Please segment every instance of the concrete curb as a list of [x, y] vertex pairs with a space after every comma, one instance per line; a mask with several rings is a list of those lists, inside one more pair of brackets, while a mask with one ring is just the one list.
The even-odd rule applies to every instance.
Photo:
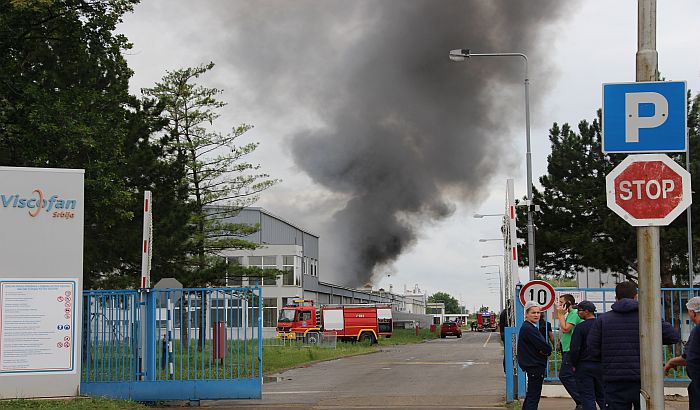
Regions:
[[[568, 398], [570, 397], [563, 386], [559, 384], [545, 384], [542, 388], [542, 392], [541, 397], [554, 398]], [[675, 397], [687, 397], [688, 395], [687, 389], [683, 387], [664, 387], [664, 394], [666, 398], [671, 399]]]

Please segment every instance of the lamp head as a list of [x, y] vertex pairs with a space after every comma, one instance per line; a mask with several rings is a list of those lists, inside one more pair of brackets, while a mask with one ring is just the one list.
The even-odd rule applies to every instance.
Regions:
[[450, 51], [449, 56], [450, 60], [458, 62], [464, 61], [467, 60], [465, 59], [470, 57], [470, 50], [468, 49], [455, 49]]

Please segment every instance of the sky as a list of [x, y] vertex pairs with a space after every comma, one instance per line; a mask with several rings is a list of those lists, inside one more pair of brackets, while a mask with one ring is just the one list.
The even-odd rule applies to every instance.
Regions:
[[[240, 122], [255, 125], [242, 142], [259, 141], [260, 147], [250, 159], [282, 183], [263, 193], [257, 205], [321, 236], [320, 280], [354, 286], [366, 283], [400, 292], [417, 286], [429, 294], [439, 291], [449, 292], [469, 309], [483, 305], [499, 309], [496, 267], [484, 268], [480, 265], [504, 264], [502, 257], [481, 257], [502, 254], [502, 241], [478, 242], [500, 237], [500, 217], [475, 219], [473, 213], [496, 214], [504, 211], [506, 178], [514, 178], [516, 198], [526, 195], [524, 73], [520, 58], [474, 58], [462, 63], [450, 62], [448, 50], [468, 47], [474, 52], [517, 52], [527, 54], [529, 63], [533, 181], [545, 173], [550, 150], [547, 131], [554, 122], [576, 124], [582, 119], [592, 120], [601, 103], [602, 83], [635, 81], [637, 1], [447, 1], [229, 0], [147, 0], [128, 15], [118, 29], [135, 45], [126, 55], [133, 72], [131, 92], [153, 86], [167, 71], [214, 61], [217, 66], [201, 80], [204, 85], [223, 89], [221, 98], [228, 103], [217, 126], [223, 133]], [[657, 4], [657, 46], [660, 72], [667, 80], [685, 80], [692, 91], [700, 90], [700, 59], [694, 39], [700, 38], [700, 1], [678, 0]], [[527, 268], [520, 270], [520, 279], [526, 282]]]

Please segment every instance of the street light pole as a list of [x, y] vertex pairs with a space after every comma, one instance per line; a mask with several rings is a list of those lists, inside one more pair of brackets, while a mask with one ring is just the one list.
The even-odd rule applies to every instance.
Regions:
[[532, 211], [532, 171], [530, 127], [529, 88], [528, 61], [526, 54], [520, 53], [473, 53], [468, 49], [456, 49], [450, 51], [449, 56], [452, 61], [464, 61], [468, 58], [473, 57], [521, 57], [525, 65], [525, 77], [524, 81], [525, 97], [526, 137], [526, 156], [527, 178], [527, 220], [528, 242], [528, 253], [529, 275], [530, 280], [535, 280], [535, 246], [534, 227]]

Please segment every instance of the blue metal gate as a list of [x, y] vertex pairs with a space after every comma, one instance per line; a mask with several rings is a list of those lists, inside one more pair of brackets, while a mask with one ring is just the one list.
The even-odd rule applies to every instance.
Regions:
[[83, 292], [83, 329], [81, 394], [146, 401], [260, 398], [262, 390], [262, 300], [260, 287], [240, 288], [211, 288], [127, 290], [99, 290]]

